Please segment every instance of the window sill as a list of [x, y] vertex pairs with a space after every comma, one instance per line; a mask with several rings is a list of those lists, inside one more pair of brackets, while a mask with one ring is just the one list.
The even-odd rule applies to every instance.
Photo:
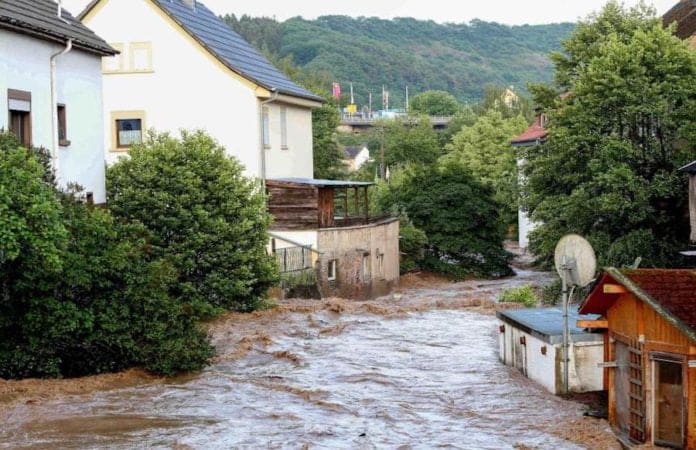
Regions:
[[289, 146], [285, 145], [286, 146], [281, 146], [281, 150], [289, 150]]
[[62, 147], [69, 147], [71, 145], [71, 141], [69, 140], [59, 140], [59, 146]]
[[263, 148], [266, 150], [269, 150], [273, 148], [271, 147], [273, 146], [264, 144]]
[[130, 147], [123, 147], [125, 148], [120, 148], [110, 149], [109, 151], [112, 153], [127, 153], [130, 151]]

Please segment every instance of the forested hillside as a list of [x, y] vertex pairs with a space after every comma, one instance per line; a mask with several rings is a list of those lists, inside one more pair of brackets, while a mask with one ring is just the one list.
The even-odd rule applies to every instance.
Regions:
[[366, 104], [368, 92], [372, 91], [374, 105], [380, 104], [382, 84], [391, 91], [391, 107], [402, 107], [405, 85], [414, 94], [427, 90], [443, 90], [453, 93], [460, 101], [476, 101], [482, 97], [484, 85], [514, 86], [522, 92], [528, 82], [549, 81], [552, 73], [551, 64], [547, 56], [550, 51], [560, 48], [560, 40], [566, 38], [574, 28], [573, 24], [509, 26], [476, 20], [468, 24], [443, 24], [406, 18], [387, 20], [376, 18], [352, 18], [344, 16], [326, 16], [313, 20], [293, 18], [281, 23], [268, 18], [227, 15], [223, 18], [238, 32], [278, 63], [282, 59], [291, 57], [293, 62], [306, 71], [321, 75], [328, 82], [339, 81], [346, 92], [349, 82], [353, 82], [358, 103]]

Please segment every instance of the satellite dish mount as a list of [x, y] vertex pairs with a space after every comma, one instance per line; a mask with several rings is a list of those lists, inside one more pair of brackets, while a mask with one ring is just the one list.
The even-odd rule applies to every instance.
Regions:
[[564, 394], [569, 394], [569, 370], [570, 356], [569, 352], [570, 342], [569, 319], [569, 306], [572, 295], [576, 287], [585, 287], [594, 279], [596, 271], [596, 257], [593, 249], [587, 240], [577, 234], [570, 234], [563, 237], [558, 243], [555, 250], [555, 267], [562, 281], [562, 294], [564, 326], [563, 331], [563, 355], [564, 377], [563, 382]]

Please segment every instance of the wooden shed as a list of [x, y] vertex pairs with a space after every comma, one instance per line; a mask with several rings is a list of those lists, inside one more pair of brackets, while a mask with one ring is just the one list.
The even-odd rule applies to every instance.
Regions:
[[696, 270], [647, 269], [623, 270], [608, 268], [579, 309], [580, 314], [599, 314], [601, 318], [584, 326], [605, 329], [605, 344], [604, 383], [609, 395], [609, 421], [623, 443], [644, 443], [675, 448], [696, 448]]
[[368, 188], [375, 183], [361, 182], [311, 179], [287, 178], [287, 179], [266, 180], [266, 189], [269, 196], [268, 205], [269, 211], [274, 218], [273, 229], [278, 230], [307, 230], [369, 224], [371, 220], [369, 209]]

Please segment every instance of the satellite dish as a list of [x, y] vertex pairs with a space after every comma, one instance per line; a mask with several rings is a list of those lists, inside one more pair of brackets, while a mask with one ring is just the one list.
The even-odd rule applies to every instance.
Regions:
[[558, 243], [555, 250], [555, 266], [558, 273], [561, 278], [567, 277], [566, 279], [569, 284], [581, 287], [587, 286], [595, 277], [597, 265], [595, 253], [592, 247], [588, 241], [582, 237], [576, 234], [570, 234], [563, 237]]

